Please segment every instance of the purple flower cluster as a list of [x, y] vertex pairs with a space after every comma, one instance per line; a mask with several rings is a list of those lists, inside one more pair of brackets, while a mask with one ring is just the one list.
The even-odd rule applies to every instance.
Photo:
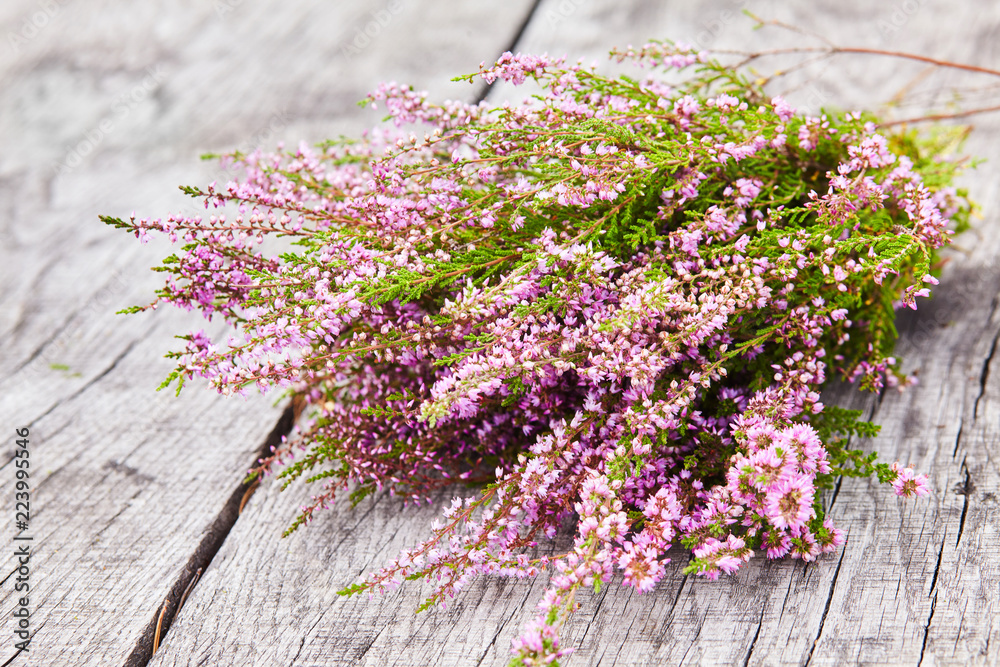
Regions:
[[[685, 83], [610, 78], [550, 59], [508, 54], [478, 73], [486, 82], [536, 80], [546, 93], [520, 105], [431, 104], [426, 95], [392, 83], [378, 88], [368, 102], [386, 107], [394, 123], [349, 142], [227, 158], [245, 171], [240, 182], [187, 191], [218, 212], [209, 216], [106, 220], [143, 238], [156, 231], [186, 244], [163, 264], [168, 277], [156, 300], [226, 318], [237, 331], [222, 345], [199, 331], [188, 335], [171, 382], [202, 376], [224, 393], [285, 387], [311, 407], [290, 437], [253, 471], [323, 484], [293, 528], [347, 490], [355, 500], [383, 488], [417, 503], [455, 482], [486, 485], [478, 496], [453, 501], [427, 538], [344, 593], [388, 591], [409, 578], [430, 578], [436, 585], [427, 605], [443, 602], [480, 575], [527, 577], [553, 570], [539, 614], [513, 646], [516, 664], [547, 664], [570, 651], [557, 637], [579, 587], [599, 587], [621, 571], [623, 583], [646, 593], [666, 575], [667, 551], [679, 543], [692, 552], [686, 571], [713, 579], [736, 571], [756, 553], [810, 560], [843, 544], [846, 537], [823, 513], [818, 494], [839, 475], [876, 475], [903, 497], [929, 494], [926, 476], [845, 447], [845, 435], [875, 433], [853, 413], [820, 403], [820, 392], [832, 372], [875, 390], [907, 381], [895, 371], [893, 310], [928, 295], [935, 249], [948, 241], [950, 219], [968, 215], [968, 201], [945, 183], [957, 167], [917, 141], [878, 133], [874, 119], [860, 114], [801, 116], [782, 98], [769, 98], [737, 72], [687, 48], [658, 43], [617, 54], [650, 67], [695, 68]], [[566, 553], [530, 558], [529, 551], [571, 525], [574, 545]], [[417, 123], [430, 127], [420, 138], [409, 128]]]

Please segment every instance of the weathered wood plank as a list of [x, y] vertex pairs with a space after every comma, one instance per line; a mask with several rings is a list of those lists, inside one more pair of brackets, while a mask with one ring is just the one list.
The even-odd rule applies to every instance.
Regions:
[[[839, 390], [830, 399], [868, 407], [885, 430], [873, 444], [886, 460], [901, 459], [933, 473], [935, 496], [906, 504], [866, 481], [846, 480], [829, 500], [833, 517], [849, 532], [849, 542], [838, 554], [813, 564], [755, 562], [730, 579], [714, 583], [680, 576], [684, 554], [670, 566], [675, 572], [652, 594], [640, 597], [617, 585], [581, 598], [582, 608], [568, 624], [563, 640], [580, 648], [571, 665], [744, 664], [990, 664], [989, 643], [997, 644], [997, 544], [989, 517], [999, 486], [992, 456], [996, 441], [994, 406], [998, 381], [982, 372], [1000, 328], [993, 299], [1000, 285], [999, 236], [985, 230], [971, 257], [955, 256], [935, 299], [904, 322], [901, 350], [911, 367], [920, 366], [923, 383], [901, 395], [887, 394], [881, 401]], [[337, 600], [330, 594], [423, 536], [436, 508], [406, 509], [388, 498], [370, 500], [355, 512], [338, 506], [305, 531], [284, 541], [277, 539], [275, 516], [291, 520], [290, 501], [270, 488], [258, 493], [183, 613], [156, 665], [185, 665], [208, 661], [249, 664], [330, 665], [504, 664], [512, 635], [533, 613], [541, 582], [478, 581], [448, 609], [411, 616], [422, 589], [412, 585], [377, 601]], [[542, 2], [525, 34], [521, 49], [600, 58], [609, 46], [663, 35], [709, 46], [761, 47], [787, 38], [748, 35], [736, 12], [747, 3], [723, 2], [666, 6], [650, 2], [591, 2]], [[940, 1], [894, 18], [894, 9], [850, 3], [822, 3], [797, 10], [755, 5], [754, 11], [818, 30], [839, 43], [894, 48], [989, 64], [989, 38], [998, 22], [995, 10], [981, 3], [957, 9]], [[817, 110], [821, 104], [868, 105], [882, 101], [920, 70], [892, 61], [865, 60], [835, 63], [824, 75], [790, 95], [799, 105]], [[984, 205], [985, 226], [995, 221], [1000, 201], [985, 169], [968, 179]], [[989, 157], [997, 154], [998, 125], [993, 121], [978, 130], [973, 148]], [[942, 44], [935, 36], [949, 31], [964, 37]], [[511, 89], [497, 86], [490, 98], [505, 99]], [[306, 498], [302, 489], [287, 492], [298, 502]], [[976, 403], [983, 377], [986, 391]]]
[[[63, 665], [145, 664], [154, 624], [167, 597], [172, 610], [199, 563], [208, 560], [235, 519], [241, 478], [281, 413], [268, 399], [222, 400], [200, 386], [177, 398], [152, 391], [172, 366], [161, 354], [174, 346], [173, 335], [204, 324], [199, 316], [163, 311], [127, 318], [112, 314], [121, 307], [147, 301], [158, 281], [147, 269], [164, 256], [165, 246], [147, 248], [99, 223], [96, 214], [164, 214], [190, 205], [175, 192], [178, 183], [201, 183], [228, 176], [196, 161], [199, 152], [270, 145], [281, 140], [358, 131], [376, 118], [354, 104], [383, 77], [427, 85], [436, 94], [469, 94], [469, 88], [447, 82], [441, 72], [472, 68], [502, 51], [521, 25], [529, 3], [452, 3], [446, 8], [426, 2], [310, 3], [103, 3], [101, 7], [24, 1], [5, 3], [0, 13], [0, 78], [5, 92], [0, 98], [0, 285], [0, 422], [9, 438], [2, 472], [13, 512], [13, 428], [31, 426], [33, 474], [32, 643], [29, 663], [22, 654], [14, 664]], [[1, 659], [13, 656], [14, 561], [9, 559], [3, 584]], [[357, 28], [373, 35], [356, 43]]]
[[[754, 563], [732, 579], [713, 583], [679, 576], [684, 557], [678, 551], [673, 576], [651, 595], [639, 596], [617, 585], [581, 598], [582, 608], [567, 626], [564, 641], [581, 648], [570, 664], [918, 664], [990, 664], [998, 638], [996, 505], [997, 374], [988, 372], [1000, 323], [992, 303], [1000, 283], [998, 235], [985, 232], [968, 257], [955, 257], [934, 300], [907, 324], [900, 350], [911, 365], [920, 365], [923, 385], [870, 405], [885, 432], [872, 444], [887, 459], [900, 458], [934, 474], [935, 496], [906, 504], [864, 482], [846, 480], [832, 500], [833, 517], [849, 532], [849, 542], [837, 556], [814, 564]], [[381, 600], [340, 600], [332, 593], [423, 536], [437, 508], [402, 508], [390, 498], [371, 499], [354, 512], [342, 505], [323, 515], [308, 530], [282, 541], [277, 537], [307, 493], [300, 489], [279, 495], [273, 485], [258, 491], [182, 611], [153, 664], [353, 665], [504, 664], [510, 639], [531, 615], [545, 582], [479, 581], [447, 610], [411, 615], [422, 591], [413, 585]], [[54, 188], [62, 208], [85, 200], [97, 187], [121, 208], [151, 201], [176, 182], [201, 181], [177, 168], [177, 152], [252, 142], [282, 110], [264, 91], [297, 91], [277, 65], [258, 62], [225, 93], [216, 89], [230, 72], [210, 56], [214, 44], [230, 33], [203, 13], [177, 30], [200, 28], [197, 48], [183, 54], [177, 87], [162, 93], [179, 97], [162, 110], [161, 137], [108, 137], [106, 162], [121, 179], [153, 169], [127, 197], [110, 187], [111, 179]], [[735, 11], [747, 3], [725, 2], [665, 7], [657, 2], [542, 2], [523, 40], [526, 49], [600, 57], [612, 45], [663, 35], [711, 46], [746, 38]], [[841, 43], [887, 46], [989, 64], [996, 9], [978, 2], [957, 9], [942, 2], [922, 4], [895, 32], [882, 30], [878, 21], [893, 22], [892, 9], [851, 3], [816, 3], [810, 14], [754, 3], [754, 11], [818, 29]], [[157, 378], [163, 371], [141, 370], [142, 360], [154, 358], [177, 323], [153, 318], [157, 329], [76, 400], [71, 386], [34, 379], [30, 383], [65, 398], [40, 424], [53, 424], [44, 444], [92, 476], [84, 439], [102, 434], [99, 423], [75, 430], [91, 406], [88, 393], [117, 378], [121, 397], [135, 391], [136, 376]], [[20, 291], [14, 301], [27, 312], [37, 287], [46, 296], [41, 308], [1, 322], [23, 361], [48, 330], [43, 318], [93, 294], [63, 275], [68, 294], [62, 297], [52, 276], [40, 272], [21, 283], [7, 261], [3, 269]], [[71, 661], [68, 647], [83, 636], [93, 656], [118, 655], [85, 634], [101, 632], [123, 613], [97, 607], [119, 605], [128, 589], [145, 603], [124, 608], [146, 610], [154, 591], [118, 585], [114, 578], [139, 566], [120, 560], [117, 568], [89, 590], [111, 587], [112, 593], [68, 598], [67, 607], [95, 614], [74, 627], [65, 614], [52, 616], [52, 626], [72, 628], [57, 662]], [[800, 95], [800, 103], [871, 104], [911, 75], [897, 64], [856, 64], [841, 65], [853, 78], [835, 77], [836, 68]], [[333, 92], [311, 79], [309, 105], [284, 126], [283, 136], [323, 138]], [[180, 429], [178, 414], [205, 404], [201, 425], [218, 423], [235, 402], [208, 405], [190, 394], [173, 408], [141, 404], [142, 411], [167, 414], [160, 427], [177, 440], [200, 435]], [[60, 577], [66, 587], [85, 578], [73, 564], [86, 551], [67, 541], [65, 525], [48, 538], [64, 557], [38, 576], [40, 584]], [[383, 77], [414, 81], [432, 70], [391, 78], [387, 64], [373, 62], [375, 42], [357, 60], [358, 95]], [[318, 16], [291, 8], [258, 36], [263, 42], [292, 25], [316, 27]], [[988, 220], [995, 219], [1000, 198], [985, 169], [971, 179]], [[106, 366], [95, 365], [81, 382], [97, 377], [130, 341], [127, 336], [112, 347], [93, 343], [77, 364], [98, 354]], [[130, 519], [138, 544], [151, 544], [148, 523], [133, 515], [153, 505], [148, 496], [138, 495], [138, 509], [114, 507]], [[218, 18], [247, 32], [265, 16], [245, 5]], [[77, 513], [109, 518], [115, 513], [68, 501], [54, 489], [41, 507], [63, 503]], [[996, 158], [997, 127], [982, 127], [973, 148]], [[290, 79], [336, 77], [337, 68], [317, 72], [289, 63]], [[101, 526], [91, 517], [75, 528], [87, 550]], [[188, 504], [203, 501], [193, 485], [157, 477], [154, 483], [189, 492]], [[446, 10], [430, 8], [443, 33], [424, 33], [452, 43]], [[4, 167], [6, 193], [11, 193], [32, 179]], [[225, 128], [248, 98], [253, 109], [238, 132]], [[110, 245], [95, 256], [113, 265], [128, 244]], [[130, 34], [122, 51], [134, 59], [149, 46]], [[110, 493], [106, 481], [96, 480], [75, 493]], [[141, 450], [155, 473], [179, 458], [157, 459]], [[86, 341], [117, 331], [96, 323]], [[28, 400], [0, 410], [4, 418], [29, 404]], [[131, 151], [160, 150], [158, 162]], [[962, 35], [962, 39], [935, 40], [941, 34]], [[37, 237], [20, 247], [41, 248]], [[136, 634], [126, 626], [121, 644]], [[62, 230], [54, 213], [51, 234]], [[107, 110], [98, 102], [92, 119]], [[169, 530], [185, 531], [179, 520]]]

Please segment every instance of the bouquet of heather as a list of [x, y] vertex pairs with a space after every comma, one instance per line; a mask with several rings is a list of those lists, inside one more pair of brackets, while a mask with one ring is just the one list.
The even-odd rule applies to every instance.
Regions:
[[[624, 584], [649, 592], [664, 575], [667, 551], [679, 544], [693, 553], [685, 572], [712, 578], [735, 571], [755, 554], [812, 560], [845, 540], [824, 513], [819, 493], [841, 475], [876, 476], [903, 497], [928, 493], [926, 477], [847, 447], [847, 437], [877, 432], [855, 412], [820, 404], [820, 390], [836, 374], [875, 391], [907, 381], [896, 369], [894, 310], [929, 294], [936, 250], [948, 241], [950, 220], [964, 225], [971, 206], [950, 184], [960, 165], [943, 157], [950, 138], [878, 133], [875, 119], [859, 113], [802, 116], [780, 97], [771, 98], [738, 71], [671, 42], [613, 54], [648, 67], [649, 78], [613, 78], [556, 60], [509, 54], [472, 76], [518, 84], [531, 78], [543, 91], [521, 105], [431, 104], [423, 93], [385, 84], [367, 102], [387, 107], [394, 124], [363, 137], [284, 153], [225, 156], [246, 171], [242, 181], [185, 190], [227, 216], [103, 220], [143, 238], [155, 231], [186, 244], [163, 264], [166, 282], [151, 307], [163, 301], [226, 319], [239, 332], [222, 345], [197, 332], [189, 334], [167, 385], [203, 376], [222, 393], [282, 387], [304, 398], [310, 410], [291, 436], [252, 472], [322, 483], [291, 531], [344, 491], [354, 500], [383, 488], [415, 502], [456, 483], [478, 486], [482, 492], [448, 507], [426, 539], [343, 593], [390, 590], [406, 579], [428, 578], [435, 585], [427, 607], [454, 594], [477, 574], [528, 577], [553, 570], [538, 616], [513, 644], [514, 664], [550, 664], [568, 652], [557, 636], [580, 586], [599, 588], [621, 570]], [[534, 560], [525, 552], [569, 523], [575, 540], [569, 552]], [[257, 246], [270, 237], [291, 237], [293, 250], [269, 259]], [[681, 70], [669, 86], [657, 69]], [[421, 139], [405, 128], [431, 126]]]

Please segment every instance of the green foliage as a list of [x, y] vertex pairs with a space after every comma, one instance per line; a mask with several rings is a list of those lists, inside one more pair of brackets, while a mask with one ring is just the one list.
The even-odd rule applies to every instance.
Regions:
[[[956, 132], [877, 134], [870, 115], [825, 110], [823, 118], [803, 117], [742, 72], [668, 44], [654, 42], [628, 57], [692, 66], [691, 76], [677, 85], [507, 57], [483, 77], [533, 77], [546, 92], [517, 107], [434, 106], [410, 89], [390, 86], [373, 95], [400, 125], [424, 120], [435, 128], [424, 137], [326, 141], [319, 152], [225, 157], [248, 168], [246, 183], [221, 190], [183, 187], [185, 193], [219, 209], [231, 203], [240, 213], [154, 222], [101, 218], [142, 238], [152, 229], [184, 244], [155, 269], [167, 278], [154, 303], [169, 302], [223, 318], [245, 334], [217, 347], [201, 332], [188, 336], [162, 389], [201, 374], [227, 394], [254, 385], [290, 389], [310, 407], [300, 432], [261, 462], [259, 472], [281, 465], [284, 487], [300, 479], [323, 487], [285, 533], [294, 531], [339, 494], [355, 505], [381, 488], [417, 502], [452, 484], [485, 485], [477, 499], [457, 502], [425, 543], [343, 595], [387, 589], [403, 580], [432, 580], [434, 589], [419, 611], [454, 595], [472, 572], [528, 573], [535, 565], [511, 558], [575, 512], [581, 528], [570, 554], [559, 557], [588, 575], [564, 578], [539, 633], [546, 657], [560, 657], [555, 635], [584, 580], [600, 589], [604, 564], [613, 562], [651, 587], [670, 541], [698, 551], [683, 572], [715, 577], [786, 532], [795, 554], [810, 558], [843, 539], [827, 523], [817, 488], [831, 488], [841, 476], [873, 476], [891, 483], [899, 474], [856, 443], [879, 432], [856, 411], [818, 403], [828, 378], [839, 374], [875, 391], [897, 378], [895, 308], [913, 304], [938, 267], [937, 248], [947, 241], [947, 214], [965, 226], [974, 207], [950, 184], [963, 165], [947, 156], [963, 138]], [[267, 235], [281, 239], [284, 252], [270, 259], [252, 248]], [[643, 513], [660, 501], [667, 507], [659, 518]], [[535, 660], [523, 651], [514, 664]]]

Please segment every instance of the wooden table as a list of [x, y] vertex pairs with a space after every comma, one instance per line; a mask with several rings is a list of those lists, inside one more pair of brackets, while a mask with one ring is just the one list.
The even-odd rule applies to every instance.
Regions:
[[[752, 31], [742, 7], [819, 32], [839, 44], [904, 50], [993, 67], [1000, 63], [1000, 11], [995, 3], [902, 0], [894, 4], [826, 0], [793, 10], [773, 2], [658, 3], [652, 0], [408, 0], [326, 3], [297, 0], [185, 2], [7, 0], [0, 9], [0, 340], [0, 414], [6, 463], [0, 475], [7, 512], [0, 661], [15, 655], [17, 557], [14, 538], [15, 428], [30, 428], [32, 487], [30, 593], [32, 644], [11, 665], [285, 665], [504, 665], [512, 637], [532, 615], [545, 583], [482, 579], [446, 609], [412, 614], [424, 590], [413, 584], [381, 599], [340, 599], [335, 592], [424, 536], [439, 507], [405, 508], [387, 495], [324, 512], [306, 531], [280, 538], [309, 490], [264, 484], [239, 512], [243, 474], [279, 430], [284, 407], [267, 398], [225, 399], [197, 384], [178, 397], [154, 389], [172, 366], [161, 356], [175, 344], [172, 335], [204, 326], [198, 314], [162, 310], [128, 318], [113, 312], [148, 300], [158, 281], [148, 269], [167, 252], [100, 225], [96, 215], [160, 215], [192, 207], [176, 187], [230, 177], [196, 158], [201, 153], [355, 134], [379, 118], [353, 104], [381, 80], [406, 81], [439, 97], [473, 99], [487, 91], [448, 80], [510, 49], [602, 59], [609, 47], [667, 36], [709, 47], [815, 43], [804, 37]], [[564, 632], [564, 642], [579, 648], [569, 665], [822, 665], [865, 664], [983, 665], [1000, 663], [1000, 536], [998, 532], [1000, 375], [993, 366], [1000, 329], [998, 121], [983, 115], [967, 149], [992, 161], [965, 179], [983, 208], [978, 230], [960, 239], [934, 298], [902, 321], [900, 352], [908, 369], [919, 368], [920, 386], [876, 399], [839, 388], [825, 400], [866, 407], [884, 430], [876, 440], [859, 444], [929, 472], [935, 491], [931, 497], [906, 503], [866, 480], [844, 480], [826, 500], [849, 541], [838, 553], [811, 563], [754, 561], [735, 576], [715, 582], [681, 576], [683, 557], [655, 592], [641, 596], [617, 583], [587, 596]], [[889, 58], [842, 56], [788, 96], [802, 108], [876, 106], [907, 85], [942, 95], [949, 85], [997, 85], [990, 77], [972, 79]], [[499, 86], [488, 93], [495, 101], [520, 92]], [[163, 642], [152, 655], [157, 625]]]

